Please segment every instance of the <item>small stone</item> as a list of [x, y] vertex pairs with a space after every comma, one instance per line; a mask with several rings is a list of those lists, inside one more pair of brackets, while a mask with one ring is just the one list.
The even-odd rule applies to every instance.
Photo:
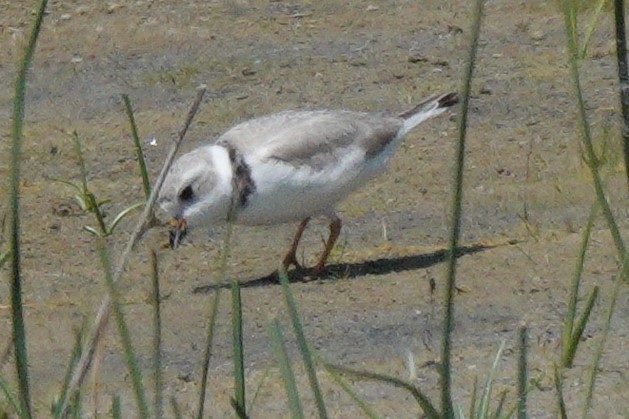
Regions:
[[106, 11], [108, 14], [112, 14], [113, 13], [118, 9], [123, 7], [123, 5], [115, 3], [108, 5]]
[[368, 5], [366, 9], [367, 12], [375, 11], [379, 10], [379, 7], [372, 5]]
[[531, 39], [535, 41], [540, 41], [544, 39], [545, 39], [546, 35], [543, 31], [539, 30], [535, 31], [533, 31], [530, 35]]
[[66, 13], [67, 14], [62, 14], [59, 19], [63, 21], [68, 20], [71, 18], [71, 15]]

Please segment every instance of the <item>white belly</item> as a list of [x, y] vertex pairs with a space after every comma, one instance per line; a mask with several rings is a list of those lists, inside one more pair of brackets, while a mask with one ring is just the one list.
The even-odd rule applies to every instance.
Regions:
[[250, 196], [247, 206], [238, 213], [236, 222], [240, 224], [252, 225], [273, 224], [298, 221], [311, 216], [324, 215], [332, 212], [337, 204], [352, 192], [382, 172], [386, 165], [386, 159], [364, 160], [364, 155], [358, 150], [345, 156], [336, 164], [315, 172], [306, 166], [296, 167], [280, 162], [263, 163], [251, 162], [252, 177], [256, 184], [256, 192]]

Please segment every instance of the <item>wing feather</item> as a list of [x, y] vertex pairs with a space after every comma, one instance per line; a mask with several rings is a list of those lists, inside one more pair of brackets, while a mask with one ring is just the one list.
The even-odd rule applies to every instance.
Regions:
[[275, 160], [298, 166], [309, 166], [313, 169], [320, 170], [340, 159], [349, 149], [361, 148], [367, 159], [375, 157], [396, 137], [403, 124], [403, 118], [385, 117], [375, 114], [345, 111], [290, 111], [255, 119], [236, 125], [220, 137], [216, 143], [227, 144], [245, 154], [264, 161]]

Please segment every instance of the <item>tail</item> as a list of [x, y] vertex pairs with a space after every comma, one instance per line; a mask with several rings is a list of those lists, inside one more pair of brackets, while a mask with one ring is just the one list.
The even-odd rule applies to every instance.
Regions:
[[401, 131], [402, 136], [406, 134], [420, 124], [425, 121], [440, 114], [448, 108], [458, 103], [458, 97], [456, 93], [450, 93], [439, 96], [434, 96], [417, 105], [413, 108], [398, 115], [401, 118], [405, 120]]

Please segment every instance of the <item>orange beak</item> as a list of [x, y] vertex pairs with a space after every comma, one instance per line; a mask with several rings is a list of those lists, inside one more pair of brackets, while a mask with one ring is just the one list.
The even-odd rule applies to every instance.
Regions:
[[180, 244], [185, 237], [187, 233], [187, 223], [185, 219], [181, 218], [173, 218], [167, 224], [172, 228], [169, 232], [169, 241], [171, 249], [176, 249]]

